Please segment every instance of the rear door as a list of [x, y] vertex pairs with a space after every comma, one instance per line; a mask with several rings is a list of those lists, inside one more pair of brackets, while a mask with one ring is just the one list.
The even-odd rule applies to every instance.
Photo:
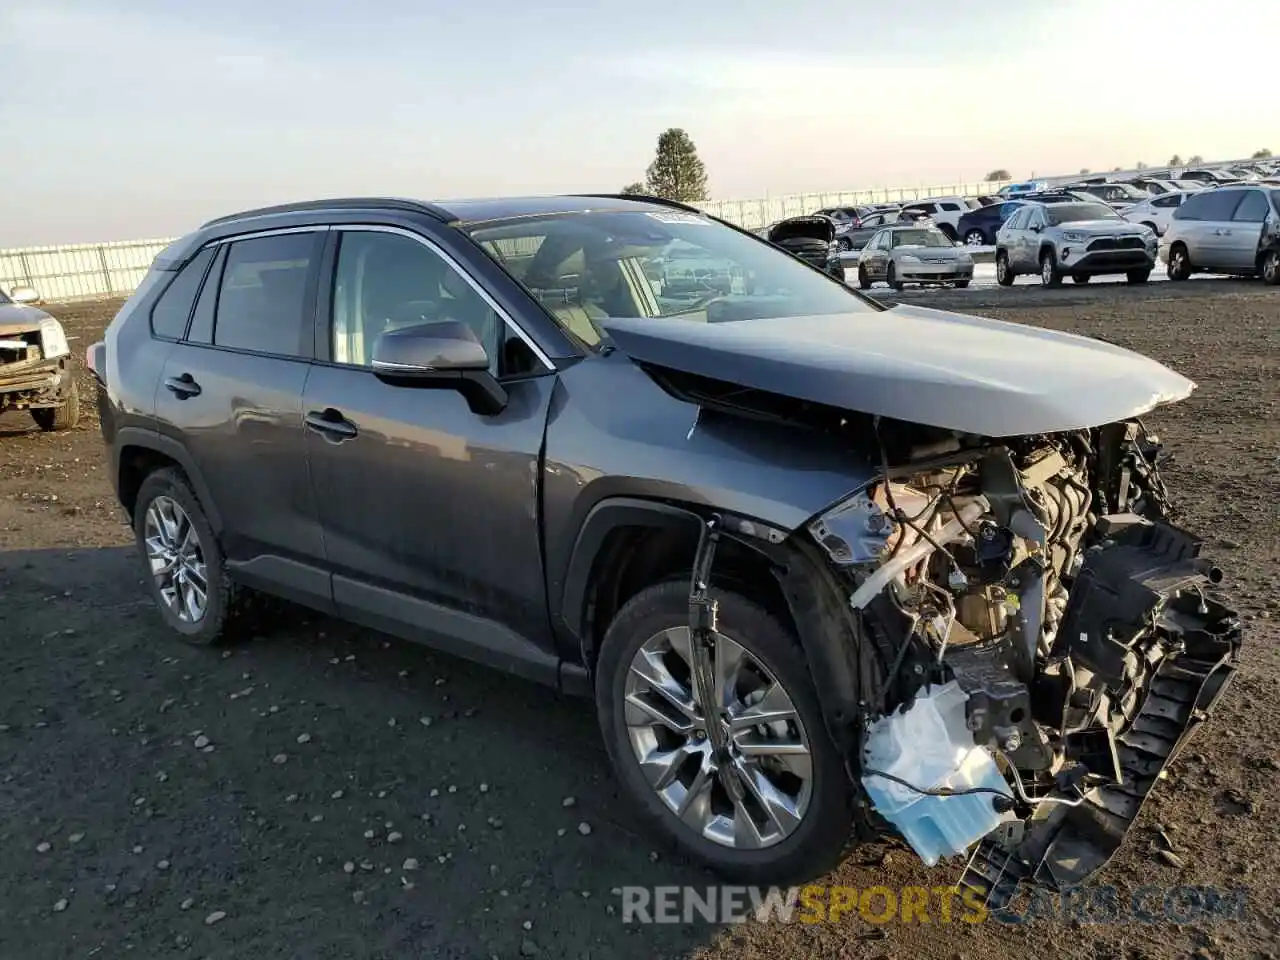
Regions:
[[[316, 361], [305, 391], [306, 444], [338, 610], [350, 619], [427, 642], [513, 672], [553, 680], [558, 661], [550, 637], [539, 533], [540, 453], [556, 378], [554, 368], [465, 269], [428, 236], [396, 226], [335, 225], [319, 313]], [[461, 392], [438, 385], [380, 379], [370, 367], [377, 336], [399, 326], [456, 318], [468, 324], [486, 349], [509, 397], [505, 409], [493, 415], [474, 412]]]
[[1270, 205], [1265, 192], [1260, 189], [1245, 190], [1239, 204], [1234, 211], [1231, 222], [1225, 232], [1224, 252], [1228, 259], [1226, 266], [1232, 270], [1249, 271], [1256, 269], [1264, 225], [1270, 212]]
[[302, 602], [327, 608], [330, 598], [321, 531], [307, 467], [301, 412], [302, 397], [310, 368], [315, 293], [325, 228], [304, 228], [231, 238], [209, 248], [212, 261], [192, 314], [187, 335], [168, 355], [155, 401], [159, 430], [185, 446], [208, 492], [228, 563], [245, 583], [266, 586]]

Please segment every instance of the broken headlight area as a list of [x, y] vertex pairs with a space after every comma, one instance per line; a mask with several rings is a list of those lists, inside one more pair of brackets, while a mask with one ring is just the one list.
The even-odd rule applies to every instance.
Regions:
[[966, 446], [960, 437], [949, 454], [884, 463], [883, 476], [810, 524], [809, 531], [849, 584], [850, 603], [877, 639], [886, 668], [876, 689], [863, 692], [868, 708], [860, 779], [874, 810], [894, 826], [927, 863], [972, 850], [961, 884], [979, 890], [993, 908], [1005, 906], [1023, 881], [1061, 888], [1081, 882], [1110, 860], [1153, 785], [1221, 694], [1234, 669], [1241, 638], [1238, 615], [1211, 595], [1222, 574], [1200, 555], [1202, 541], [1174, 524], [1159, 470], [1160, 444], [1135, 421], [1076, 433]]

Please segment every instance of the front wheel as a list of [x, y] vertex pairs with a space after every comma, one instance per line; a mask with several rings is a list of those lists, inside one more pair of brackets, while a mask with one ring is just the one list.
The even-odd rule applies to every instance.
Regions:
[[1013, 285], [1016, 276], [1009, 263], [1008, 255], [1006, 251], [998, 251], [996, 258], [996, 270], [997, 280], [1000, 285], [1007, 287]]
[[719, 606], [718, 629], [709, 655], [711, 690], [701, 691], [694, 679], [689, 625], [688, 580], [647, 587], [625, 604], [607, 629], [596, 670], [595, 694], [603, 737], [613, 768], [645, 822], [678, 847], [724, 877], [747, 883], [776, 883], [821, 875], [838, 861], [852, 828], [851, 793], [840, 755], [827, 734], [813, 684], [795, 636], [772, 615], [739, 595], [713, 590]]
[[48, 408], [33, 408], [30, 412], [34, 421], [43, 432], [63, 431], [72, 429], [77, 425], [79, 418], [79, 396], [78, 387], [73, 379], [67, 398], [59, 406]]
[[1092, 278], [1090, 274], [1074, 274], [1072, 277], [1073, 283], [1082, 285], [1089, 283]]
[[1144, 284], [1148, 282], [1152, 271], [1151, 268], [1141, 268], [1127, 271], [1126, 276], [1128, 284]]
[[893, 289], [900, 292], [905, 289], [905, 283], [896, 279], [896, 265], [891, 263], [888, 268], [887, 275], [887, 283]]
[[871, 288], [873, 283], [866, 270], [864, 265], [859, 265], [858, 270], [858, 284], [860, 289], [866, 290]]

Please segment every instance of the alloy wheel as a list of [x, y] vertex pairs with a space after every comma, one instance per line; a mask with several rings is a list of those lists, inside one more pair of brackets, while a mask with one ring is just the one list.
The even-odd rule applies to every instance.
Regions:
[[695, 680], [689, 628], [677, 627], [664, 630], [643, 643], [632, 659], [624, 689], [624, 715], [630, 743], [639, 768], [666, 807], [702, 837], [723, 846], [738, 849], [760, 849], [775, 846], [792, 834], [803, 821], [813, 793], [813, 768], [809, 738], [793, 700], [771, 671], [742, 645], [721, 634], [715, 634], [711, 662], [711, 689], [700, 693]]
[[1276, 285], [1280, 280], [1280, 253], [1272, 252], [1266, 258], [1263, 265], [1263, 281], [1269, 285]]
[[972, 230], [965, 236], [965, 241], [968, 246], [979, 246], [983, 245], [985, 239], [981, 231], [976, 230]]
[[1050, 257], [1046, 256], [1041, 260], [1041, 280], [1044, 285], [1048, 286], [1052, 284], [1054, 276], [1054, 268], [1053, 263]]
[[199, 534], [187, 513], [174, 498], [159, 495], [150, 504], [145, 515], [144, 536], [148, 565], [162, 600], [179, 621], [197, 624], [205, 615], [208, 603], [207, 567]]

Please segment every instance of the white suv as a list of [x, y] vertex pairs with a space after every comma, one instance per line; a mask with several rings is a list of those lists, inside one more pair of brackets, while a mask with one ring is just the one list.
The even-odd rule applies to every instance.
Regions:
[[949, 239], [955, 241], [958, 237], [958, 222], [961, 216], [970, 210], [981, 208], [982, 204], [978, 200], [955, 196], [949, 197], [937, 197], [903, 204], [902, 211], [920, 211], [926, 213]]
[[1172, 222], [1173, 216], [1187, 198], [1195, 194], [1188, 191], [1176, 191], [1153, 197], [1135, 204], [1120, 212], [1126, 220], [1146, 226], [1158, 236], [1163, 236]]

